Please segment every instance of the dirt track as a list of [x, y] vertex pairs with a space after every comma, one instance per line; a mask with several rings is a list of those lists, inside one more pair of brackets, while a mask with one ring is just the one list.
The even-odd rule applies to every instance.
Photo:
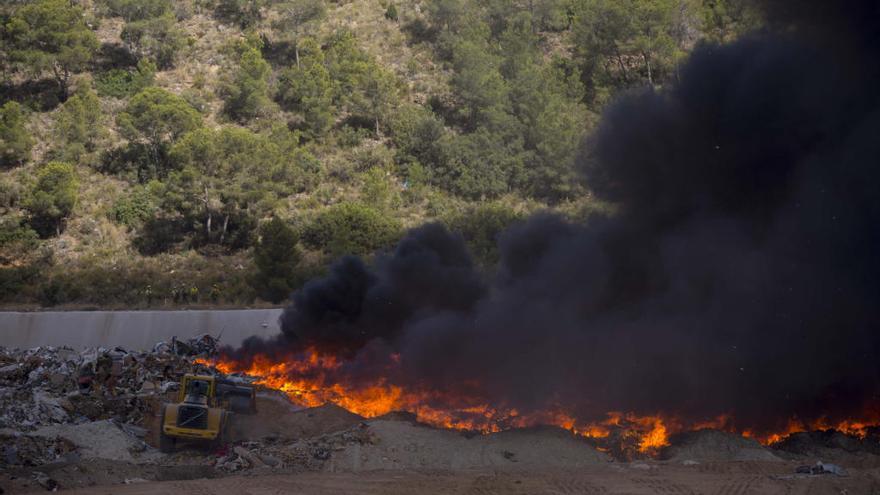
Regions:
[[68, 492], [72, 494], [173, 495], [245, 494], [253, 495], [283, 494], [462, 494], [713, 494], [722, 495], [773, 494], [865, 494], [880, 493], [880, 470], [855, 472], [847, 477], [825, 476], [794, 478], [789, 475], [792, 466], [787, 463], [753, 463], [722, 463], [691, 466], [648, 464], [612, 464], [573, 470], [542, 470], [538, 472], [511, 470], [490, 470], [447, 472], [413, 471], [382, 471], [345, 474], [311, 473], [285, 475], [239, 476], [219, 479], [144, 483], [90, 488]]

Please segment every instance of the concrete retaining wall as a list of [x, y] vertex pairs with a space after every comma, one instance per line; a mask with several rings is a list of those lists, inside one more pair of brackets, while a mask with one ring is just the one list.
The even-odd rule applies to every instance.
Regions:
[[249, 337], [255, 335], [267, 337], [280, 333], [278, 320], [282, 309], [259, 309], [253, 310], [137, 311], [76, 311], [54, 312], [0, 312], [0, 346], [26, 348], [48, 345], [57, 346], [66, 345], [75, 348], [102, 346], [106, 347], [121, 346], [131, 349], [149, 350], [159, 341], [167, 340], [174, 336], [185, 338], [207, 333], [217, 336], [222, 332], [221, 343], [236, 346]]

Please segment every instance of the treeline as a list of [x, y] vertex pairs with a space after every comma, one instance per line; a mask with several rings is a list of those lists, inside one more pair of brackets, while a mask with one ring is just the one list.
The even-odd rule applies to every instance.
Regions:
[[[130, 232], [130, 247], [142, 257], [196, 250], [209, 256], [252, 249], [251, 297], [280, 301], [315, 267], [303, 268], [303, 251], [323, 253], [322, 261], [343, 254], [367, 254], [394, 243], [406, 224], [398, 214], [401, 208], [420, 209], [422, 217], [444, 220], [469, 240], [482, 262], [492, 263], [495, 235], [522, 215], [493, 202], [504, 195], [551, 207], [583, 197], [587, 186], [576, 178], [572, 161], [599, 110], [616, 92], [639, 85], [661, 86], [676, 76], [676, 66], [696, 42], [728, 39], [756, 25], [750, 9], [734, 0], [428, 0], [417, 10], [402, 2], [381, 4], [382, 21], [403, 30], [411, 47], [426, 47], [447, 76], [441, 91], [415, 99], [404, 75], [392, 71], [363, 49], [354, 31], [322, 28], [335, 3], [306, 0], [97, 0], [90, 9], [68, 0], [37, 0], [4, 4], [0, 9], [0, 62], [4, 75], [0, 116], [0, 209], [0, 297], [7, 298], [34, 281], [33, 262], [49, 262], [41, 241], [61, 235], [76, 212], [89, 174], [102, 174], [125, 182], [125, 193], [114, 199], [106, 217]], [[157, 75], [170, 74], [196, 49], [197, 39], [183, 27], [192, 16], [210, 16], [242, 33], [213, 48], [222, 67], [214, 78], [202, 74], [170, 91]], [[357, 176], [356, 198], [326, 206], [327, 183], [347, 184]], [[95, 31], [111, 18], [122, 21], [118, 41], [100, 43]], [[356, 150], [346, 170], [323, 160], [340, 149]], [[314, 197], [310, 211], [291, 211], [291, 197]], [[439, 211], [430, 199], [441, 197], [460, 205], [456, 211]], [[54, 302], [66, 300], [56, 287], [51, 294]]]

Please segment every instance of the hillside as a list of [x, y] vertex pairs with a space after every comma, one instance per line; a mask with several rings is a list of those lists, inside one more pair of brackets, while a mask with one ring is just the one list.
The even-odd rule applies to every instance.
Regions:
[[684, 0], [494, 0], [480, 3], [457, 0], [359, 0], [334, 2], [254, 0], [34, 0], [0, 6], [2, 85], [0, 92], [0, 302], [5, 308], [233, 306], [275, 304], [341, 254], [368, 255], [391, 246], [406, 228], [438, 220], [465, 236], [478, 263], [490, 271], [499, 232], [533, 212], [548, 208], [578, 218], [614, 211], [612, 206], [594, 201], [576, 170], [576, 156], [602, 110], [618, 92], [641, 86], [659, 87], [676, 77], [676, 67], [697, 43], [729, 40], [759, 21], [736, 1]]

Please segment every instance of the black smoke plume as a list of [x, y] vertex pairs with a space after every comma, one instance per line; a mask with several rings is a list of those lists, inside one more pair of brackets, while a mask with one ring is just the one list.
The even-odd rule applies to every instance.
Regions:
[[484, 283], [459, 239], [435, 224], [413, 230], [391, 255], [380, 256], [372, 268], [353, 258], [340, 260], [326, 277], [307, 283], [281, 318], [283, 335], [273, 342], [252, 341], [236, 354], [239, 358], [261, 352], [279, 356], [306, 345], [333, 349], [362, 364], [381, 352], [399, 354], [400, 372], [390, 380], [440, 390], [456, 390], [463, 383], [477, 383], [486, 402], [529, 411], [562, 404], [584, 420], [600, 418], [608, 411], [669, 412], [696, 419], [731, 413], [742, 427], [773, 428], [789, 419], [843, 418], [880, 403], [880, 87], [877, 1], [766, 1], [769, 28], [732, 44], [698, 46], [670, 87], [626, 94], [608, 108], [597, 131], [585, 145], [580, 162], [588, 185], [598, 197], [619, 204], [618, 214], [579, 225], [552, 215], [539, 215], [505, 233], [500, 240], [501, 259], [493, 280]]

